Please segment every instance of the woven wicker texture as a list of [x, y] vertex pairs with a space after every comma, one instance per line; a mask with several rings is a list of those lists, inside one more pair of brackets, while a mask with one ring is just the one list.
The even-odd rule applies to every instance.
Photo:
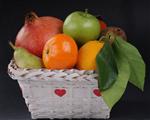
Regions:
[[18, 68], [13, 60], [9, 63], [8, 69], [8, 73], [13, 79], [17, 80], [22, 90], [23, 96], [33, 119], [40, 118], [51, 118], [49, 119], [58, 118], [109, 118], [110, 110], [103, 100], [100, 94], [97, 83], [97, 74], [92, 71], [78, 70], [74, 69], [64, 70], [58, 70], [36, 69], [22, 69]]

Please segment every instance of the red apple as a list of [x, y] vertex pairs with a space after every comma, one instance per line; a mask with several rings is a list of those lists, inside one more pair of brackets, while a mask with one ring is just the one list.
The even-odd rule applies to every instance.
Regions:
[[97, 16], [97, 19], [99, 19], [99, 23], [101, 28], [101, 32], [102, 31], [107, 28], [107, 24], [106, 24], [101, 16]]

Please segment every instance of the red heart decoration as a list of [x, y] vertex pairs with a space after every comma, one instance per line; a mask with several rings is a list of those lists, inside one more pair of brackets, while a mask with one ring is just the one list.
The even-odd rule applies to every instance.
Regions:
[[95, 95], [99, 97], [100, 96], [101, 96], [100, 90], [98, 89], [94, 89], [93, 92]]
[[55, 94], [61, 97], [66, 94], [66, 90], [64, 89], [55, 89]]

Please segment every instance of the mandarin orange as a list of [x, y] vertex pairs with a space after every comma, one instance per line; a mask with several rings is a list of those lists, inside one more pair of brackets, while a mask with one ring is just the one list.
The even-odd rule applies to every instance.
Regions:
[[42, 58], [44, 65], [47, 69], [66, 69], [73, 68], [75, 65], [77, 61], [78, 54], [78, 50], [76, 42], [69, 36], [64, 34], [58, 34], [54, 36], [49, 40], [47, 41], [44, 47], [43, 52]]

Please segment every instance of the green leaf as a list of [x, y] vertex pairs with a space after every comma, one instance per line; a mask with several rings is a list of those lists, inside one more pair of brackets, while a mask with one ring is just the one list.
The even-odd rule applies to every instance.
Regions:
[[106, 90], [101, 92], [103, 98], [106, 103], [111, 110], [112, 108], [119, 100], [122, 96], [125, 91], [130, 75], [130, 68], [129, 64], [127, 60], [123, 54], [123, 50], [120, 50], [120, 46], [117, 45], [116, 40], [113, 45], [113, 49], [115, 57], [116, 63], [117, 61], [118, 75], [115, 82], [110, 88]]
[[131, 83], [143, 91], [145, 78], [145, 64], [137, 48], [136, 48], [132, 45], [129, 43], [125, 41], [120, 37], [116, 37], [116, 39], [115, 40], [120, 47], [121, 50], [122, 48], [123, 54], [126, 56], [124, 56], [128, 61], [130, 66], [131, 72], [129, 80]]
[[98, 75], [99, 75], [98, 81], [98, 85], [101, 91], [108, 89], [115, 81], [117, 77], [118, 72], [117, 69], [117, 65], [115, 60], [113, 51], [111, 45], [107, 42], [105, 42], [103, 47], [97, 55], [96, 58], [96, 64], [97, 64], [96, 66]]

